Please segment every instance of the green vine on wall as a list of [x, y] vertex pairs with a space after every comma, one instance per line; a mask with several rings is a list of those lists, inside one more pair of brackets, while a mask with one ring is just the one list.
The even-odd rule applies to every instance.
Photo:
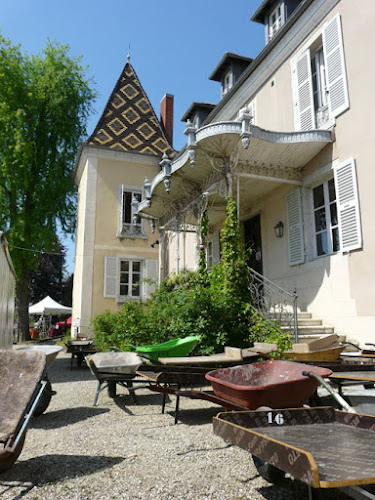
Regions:
[[209, 227], [208, 220], [207, 208], [204, 208], [201, 213], [199, 223], [200, 241], [199, 250], [198, 273], [205, 281], [207, 278], [207, 243], [208, 231]]

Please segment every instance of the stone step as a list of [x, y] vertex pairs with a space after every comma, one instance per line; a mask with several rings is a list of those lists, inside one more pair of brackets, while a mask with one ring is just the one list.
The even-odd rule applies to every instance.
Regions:
[[[298, 328], [298, 332], [299, 336], [300, 337], [304, 335], [311, 336], [314, 338], [320, 336], [334, 333], [334, 327], [322, 325], [316, 326], [312, 325], [314, 326], [302, 326]], [[293, 328], [288, 327], [284, 327], [282, 326], [281, 328], [282, 330], [292, 334], [293, 332]]]
[[302, 319], [307, 319], [312, 318], [312, 313], [304, 311], [300, 311], [297, 313], [297, 317]]
[[[322, 324], [322, 320], [313, 318], [299, 318], [298, 316], [298, 325], [302, 327], [305, 326], [321, 326]], [[283, 321], [281, 322], [282, 326], [286, 326], [286, 322], [284, 323]]]

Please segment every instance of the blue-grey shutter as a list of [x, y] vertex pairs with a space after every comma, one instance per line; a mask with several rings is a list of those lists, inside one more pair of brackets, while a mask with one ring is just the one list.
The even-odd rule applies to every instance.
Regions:
[[148, 279], [144, 283], [144, 298], [148, 298], [155, 292], [158, 281], [158, 260], [152, 259], [146, 259], [144, 263], [144, 274], [143, 278]]
[[339, 226], [340, 244], [341, 250], [345, 252], [357, 249], [362, 247], [361, 228], [359, 206], [358, 193], [356, 177], [355, 161], [352, 158], [338, 165], [334, 169], [334, 174], [337, 202]]
[[289, 193], [287, 196], [287, 216], [288, 238], [288, 246], [289, 264], [294, 265], [303, 263], [305, 259], [304, 237], [303, 232], [303, 214], [301, 193], [301, 189], [297, 188]]
[[296, 114], [297, 121], [296, 126], [297, 130], [310, 130], [315, 128], [315, 115], [312, 84], [311, 65], [310, 51], [308, 50], [295, 62], [294, 73], [294, 77], [296, 96], [295, 95], [297, 110], [297, 116]]
[[329, 112], [330, 117], [336, 117], [349, 107], [349, 101], [345, 65], [340, 16], [338, 13], [323, 29], [323, 48], [326, 71], [328, 96]]
[[117, 257], [105, 257], [104, 268], [104, 297], [111, 298], [116, 298], [118, 294], [117, 291], [117, 269], [118, 261]]

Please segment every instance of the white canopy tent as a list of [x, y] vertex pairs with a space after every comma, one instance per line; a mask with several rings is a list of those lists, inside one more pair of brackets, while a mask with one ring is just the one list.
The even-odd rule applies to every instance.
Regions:
[[55, 301], [49, 296], [47, 296], [39, 302], [29, 307], [29, 314], [42, 315], [52, 315], [67, 314], [71, 314], [73, 308], [66, 306], [62, 305]]

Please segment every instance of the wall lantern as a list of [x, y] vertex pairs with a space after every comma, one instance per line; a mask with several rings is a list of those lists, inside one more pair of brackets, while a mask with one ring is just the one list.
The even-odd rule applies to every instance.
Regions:
[[276, 237], [280, 238], [283, 237], [284, 230], [284, 226], [282, 222], [283, 221], [279, 221], [274, 227]]
[[133, 216], [133, 224], [137, 224], [139, 220], [138, 217], [139, 202], [137, 198], [136, 198], [134, 194], [131, 203], [132, 210]]

